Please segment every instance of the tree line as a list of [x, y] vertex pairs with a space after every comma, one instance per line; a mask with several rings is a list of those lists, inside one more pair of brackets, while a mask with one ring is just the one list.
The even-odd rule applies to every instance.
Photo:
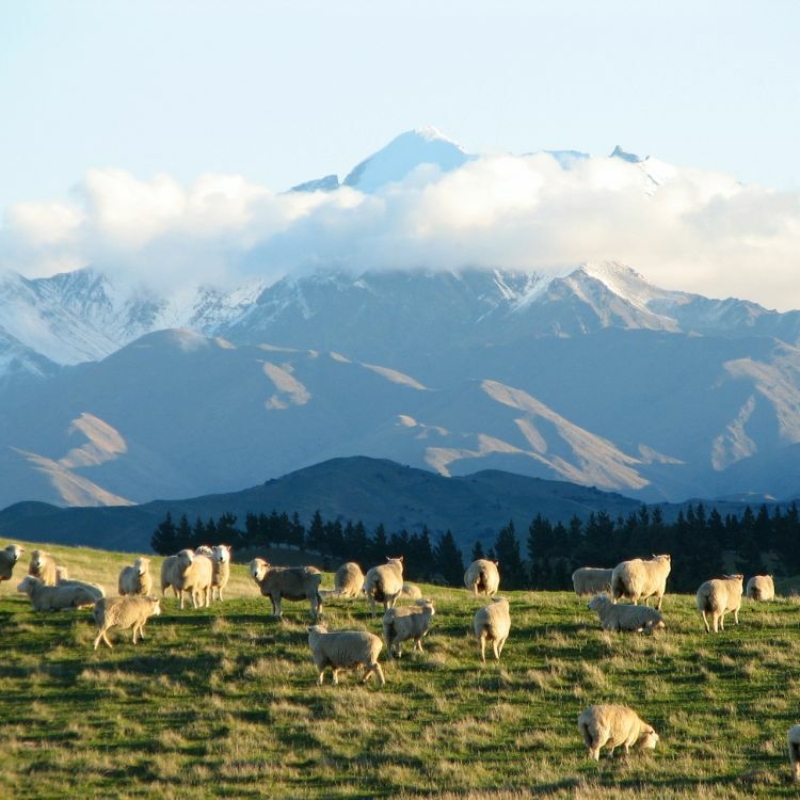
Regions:
[[[615, 519], [604, 512], [592, 512], [585, 521], [575, 516], [567, 523], [554, 523], [538, 514], [531, 522], [523, 542], [512, 520], [500, 529], [486, 551], [481, 540], [474, 544], [469, 560], [486, 557], [499, 562], [503, 589], [571, 589], [571, 573], [580, 566], [611, 567], [626, 559], [667, 552], [672, 558], [671, 587], [678, 592], [693, 592], [705, 579], [727, 573], [790, 575], [800, 572], [800, 550], [796, 545], [800, 531], [800, 514], [795, 504], [770, 510], [763, 504], [755, 513], [748, 505], [740, 515], [728, 514], [724, 517], [714, 508], [708, 513], [702, 503], [681, 510], [673, 522], [665, 523], [660, 508], [643, 506], [636, 512]], [[202, 544], [227, 543], [237, 550], [254, 550], [265, 547], [288, 547], [314, 554], [320, 567], [334, 570], [341, 562], [353, 560], [366, 568], [384, 562], [387, 556], [404, 556], [404, 574], [411, 580], [463, 586], [464, 558], [450, 530], [433, 538], [424, 526], [421, 532], [387, 531], [382, 523], [370, 532], [361, 521], [324, 520], [318, 510], [306, 526], [296, 514], [272, 513], [247, 513], [242, 529], [232, 513], [190, 524], [185, 514], [175, 523], [169, 512], [154, 532], [151, 543], [155, 552], [165, 555]]]

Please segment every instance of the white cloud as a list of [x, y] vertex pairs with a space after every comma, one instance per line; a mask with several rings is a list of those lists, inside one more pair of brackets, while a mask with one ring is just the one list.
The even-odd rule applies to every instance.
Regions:
[[145, 182], [122, 170], [89, 171], [70, 203], [27, 204], [11, 207], [0, 235], [1, 265], [29, 275], [41, 275], [88, 264], [165, 288], [197, 281], [228, 284], [257, 273], [273, 280], [290, 269], [329, 265], [369, 268], [472, 266], [557, 269], [591, 260], [617, 260], [631, 265], [657, 285], [719, 297], [738, 296], [782, 309], [800, 308], [800, 290], [794, 278], [800, 253], [800, 193], [774, 192], [715, 173], [677, 169], [655, 162], [642, 166], [611, 158], [581, 159], [565, 170], [549, 155], [481, 157], [445, 175], [428, 164], [372, 196], [348, 188], [331, 193], [274, 193], [239, 176], [203, 175], [187, 188], [166, 175]]

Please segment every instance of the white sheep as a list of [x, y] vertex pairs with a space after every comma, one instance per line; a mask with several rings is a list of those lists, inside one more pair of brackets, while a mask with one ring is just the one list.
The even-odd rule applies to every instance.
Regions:
[[418, 586], [412, 583], [403, 583], [401, 591], [398, 599], [402, 598], [403, 599], [417, 600], [422, 599], [422, 591]]
[[35, 611], [54, 611], [92, 607], [98, 599], [102, 598], [102, 590], [90, 585], [76, 582], [57, 586], [47, 586], [38, 578], [28, 574], [17, 587], [17, 591], [27, 594]]
[[178, 559], [177, 554], [165, 557], [161, 566], [161, 597], [164, 597], [168, 588], [172, 588], [174, 596], [178, 597], [178, 592], [176, 586], [177, 579], [175, 573], [178, 567]]
[[402, 556], [394, 558], [388, 558], [386, 564], [370, 568], [365, 576], [364, 591], [370, 603], [372, 616], [375, 617], [375, 605], [377, 601], [383, 603], [384, 611], [394, 606], [403, 588], [403, 560]]
[[578, 728], [587, 746], [589, 757], [599, 762], [599, 750], [606, 746], [610, 748], [609, 757], [613, 757], [614, 749], [622, 744], [626, 757], [631, 747], [639, 749], [654, 749], [660, 738], [652, 726], [645, 722], [631, 709], [623, 705], [613, 704], [601, 704], [588, 707], [578, 716]]
[[402, 654], [402, 642], [413, 638], [414, 643], [413, 650], [423, 651], [422, 640], [428, 633], [430, 627], [431, 619], [435, 614], [434, 601], [427, 599], [419, 599], [415, 605], [411, 606], [390, 608], [385, 613], [383, 619], [383, 636], [389, 656], [400, 658]]
[[99, 632], [94, 641], [94, 650], [102, 640], [109, 648], [113, 647], [107, 636], [107, 632], [114, 627], [122, 629], [133, 628], [132, 638], [134, 646], [137, 642], [137, 638], [144, 639], [144, 626], [150, 617], [161, 613], [160, 601], [157, 597], [137, 595], [128, 595], [98, 600], [94, 605], [93, 616]]
[[28, 574], [42, 581], [45, 586], [55, 586], [57, 583], [57, 568], [55, 560], [49, 553], [43, 550], [37, 549], [32, 551]]
[[775, 596], [774, 582], [772, 575], [758, 575], [750, 578], [747, 583], [746, 588], [746, 596], [751, 599], [758, 601], [766, 601], [773, 600]]
[[11, 544], [0, 551], [0, 581], [11, 579], [13, 569], [16, 564], [24, 553], [24, 548], [16, 544]]
[[213, 565], [212, 586], [211, 594], [213, 599], [223, 600], [223, 590], [227, 586], [230, 576], [231, 554], [231, 546], [220, 544], [213, 547], [211, 557]]
[[354, 598], [360, 595], [364, 586], [365, 576], [359, 564], [352, 562], [346, 562], [339, 567], [336, 572], [334, 578], [334, 593], [342, 597]]
[[492, 603], [479, 609], [474, 616], [473, 622], [474, 632], [480, 643], [481, 659], [485, 664], [485, 649], [487, 641], [492, 643], [495, 659], [499, 661], [501, 653], [510, 631], [510, 613], [508, 599], [495, 597]]
[[588, 603], [588, 608], [597, 613], [603, 630], [622, 631], [651, 631], [664, 627], [663, 617], [659, 611], [648, 606], [628, 605], [615, 605], [607, 594], [598, 594]]
[[177, 566], [174, 571], [175, 585], [180, 601], [180, 609], [184, 610], [184, 597], [187, 593], [191, 598], [193, 608], [209, 607], [213, 580], [214, 566], [211, 557], [204, 555], [198, 555], [191, 550], [183, 550], [178, 553]]
[[472, 562], [467, 569], [464, 576], [464, 582], [466, 587], [472, 590], [475, 596], [482, 594], [491, 597], [499, 590], [500, 576], [498, 568], [499, 562], [486, 559], [479, 559]]
[[572, 580], [575, 593], [579, 596], [588, 595], [595, 595], [604, 592], [610, 592], [613, 569], [609, 568], [585, 567], [581, 567], [573, 572], [572, 576]]
[[322, 686], [326, 667], [332, 667], [332, 684], [338, 685], [338, 673], [341, 669], [365, 667], [365, 672], [361, 682], [365, 682], [375, 673], [381, 685], [385, 685], [385, 679], [382, 668], [378, 662], [378, 657], [383, 647], [383, 643], [379, 637], [371, 633], [363, 631], [337, 631], [329, 632], [324, 624], [318, 624], [310, 627], [308, 640], [314, 663], [318, 671], [318, 684]]
[[256, 558], [250, 562], [250, 573], [263, 595], [272, 599], [273, 615], [279, 618], [282, 616], [282, 598], [293, 600], [309, 599], [312, 616], [316, 619], [321, 614], [322, 600], [319, 589], [323, 574], [316, 568], [311, 566], [291, 567], [274, 567], [262, 558]]
[[120, 595], [149, 595], [152, 591], [152, 577], [149, 571], [150, 559], [146, 557], [139, 557], [134, 560], [133, 564], [123, 567], [118, 578], [118, 591]]
[[737, 574], [706, 581], [699, 587], [696, 597], [697, 608], [701, 612], [706, 632], [711, 632], [706, 614], [711, 613], [713, 630], [718, 633], [718, 628], [724, 631], [724, 617], [728, 612], [733, 612], [735, 622], [738, 626], [738, 612], [741, 606], [743, 587], [743, 575]]
[[792, 779], [795, 783], [800, 782], [800, 725], [794, 725], [789, 728], [787, 739], [788, 741], [788, 751], [792, 774]]
[[645, 600], [654, 595], [657, 599], [656, 609], [660, 610], [668, 576], [671, 568], [671, 560], [670, 555], [654, 555], [650, 560], [636, 559], [621, 562], [612, 571], [611, 587], [612, 595], [615, 600], [625, 597], [637, 604], [639, 599]]

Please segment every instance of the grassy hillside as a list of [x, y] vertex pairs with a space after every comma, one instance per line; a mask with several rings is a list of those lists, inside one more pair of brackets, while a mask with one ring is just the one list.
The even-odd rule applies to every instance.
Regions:
[[[129, 631], [111, 633], [114, 649], [92, 650], [94, 631], [89, 612], [36, 614], [15, 588], [27, 567], [27, 555], [10, 582], [0, 585], [0, 621], [3, 647], [0, 662], [0, 750], [4, 752], [0, 796], [18, 798], [79, 796], [132, 798], [367, 797], [520, 798], [531, 796], [583, 798], [720, 798], [793, 797], [784, 740], [789, 726], [800, 721], [800, 601], [791, 597], [758, 606], [745, 601], [738, 626], [716, 636], [705, 634], [691, 596], [667, 595], [663, 605], [669, 628], [652, 636], [603, 633], [585, 602], [567, 593], [511, 592], [512, 631], [501, 662], [481, 665], [470, 622], [479, 602], [462, 589], [425, 588], [438, 604], [425, 654], [384, 663], [387, 687], [358, 684], [354, 675], [344, 675], [341, 685], [317, 687], [307, 644], [308, 604], [285, 603], [285, 620], [276, 622], [242, 565], [235, 565], [226, 601], [207, 610], [179, 612], [175, 599], [167, 598], [163, 615], [149, 621], [146, 641], [133, 647]], [[588, 704], [610, 701], [627, 702], [662, 735], [656, 752], [590, 762], [575, 725], [579, 712]], [[113, 594], [119, 568], [131, 559], [122, 554], [53, 546], [50, 551], [76, 576], [100, 582]], [[324, 607], [329, 626], [378, 630], [363, 601], [336, 601]]]

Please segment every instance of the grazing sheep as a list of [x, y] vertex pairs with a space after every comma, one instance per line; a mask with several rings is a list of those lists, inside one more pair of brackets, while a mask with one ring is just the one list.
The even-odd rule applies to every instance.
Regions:
[[118, 580], [118, 591], [120, 595], [147, 595], [151, 594], [152, 588], [152, 577], [149, 571], [150, 559], [146, 557], [139, 557], [134, 560], [132, 565], [125, 566], [120, 572]]
[[113, 647], [107, 636], [107, 632], [114, 627], [122, 629], [133, 628], [132, 638], [134, 646], [137, 642], [137, 634], [140, 639], [144, 639], [144, 626], [150, 617], [161, 613], [160, 601], [157, 597], [137, 595], [127, 595], [99, 600], [94, 605], [93, 616], [99, 632], [94, 642], [94, 650], [102, 640], [109, 648]]
[[12, 573], [14, 567], [24, 553], [24, 548], [16, 544], [12, 544], [0, 551], [0, 581], [6, 580], [10, 580]]
[[339, 596], [353, 598], [357, 597], [361, 594], [364, 584], [365, 576], [358, 563], [352, 562], [346, 562], [337, 569], [334, 579], [334, 592]]
[[610, 748], [609, 757], [613, 757], [614, 749], [622, 744], [625, 756], [627, 756], [631, 747], [642, 749], [654, 749], [660, 738], [651, 726], [639, 718], [633, 710], [623, 705], [613, 704], [602, 704], [588, 707], [578, 716], [578, 728], [588, 748], [589, 757], [599, 762], [599, 750], [605, 746]]
[[223, 589], [227, 586], [230, 576], [231, 547], [227, 545], [221, 544], [213, 547], [211, 556], [213, 565], [213, 569], [211, 599], [215, 599], [214, 594], [217, 600], [222, 601], [223, 597]]
[[395, 558], [388, 558], [386, 564], [370, 568], [365, 576], [364, 591], [370, 603], [372, 616], [375, 617], [375, 605], [377, 601], [383, 603], [384, 611], [394, 606], [403, 588], [403, 560], [402, 556]]
[[485, 647], [488, 640], [492, 643], [495, 659], [499, 661], [504, 645], [510, 631], [510, 615], [508, 599], [494, 597], [492, 603], [479, 609], [475, 614], [473, 622], [475, 635], [479, 638], [481, 654], [481, 659], [485, 664]]
[[610, 592], [613, 569], [590, 567], [583, 567], [574, 571], [572, 575], [572, 580], [575, 593], [579, 596], [588, 595], [594, 595], [605, 592]]
[[282, 614], [282, 598], [293, 600], [309, 599], [312, 616], [317, 619], [321, 613], [322, 599], [319, 590], [323, 574], [316, 568], [311, 566], [293, 567], [276, 567], [257, 557], [250, 562], [250, 575], [259, 587], [262, 595], [272, 600], [273, 615], [280, 618]]
[[421, 599], [413, 606], [391, 608], [386, 611], [383, 618], [383, 637], [390, 657], [400, 658], [402, 654], [402, 642], [411, 639], [415, 640], [413, 650], [423, 651], [422, 640], [427, 634], [429, 630], [431, 619], [435, 612], [433, 601], [428, 599]]
[[795, 783], [800, 782], [800, 725], [793, 725], [788, 732], [788, 750], [792, 773], [792, 779]]
[[730, 575], [704, 582], [699, 588], [696, 596], [697, 608], [701, 613], [704, 623], [706, 632], [710, 632], [708, 620], [706, 614], [711, 612], [713, 631], [718, 633], [718, 628], [724, 631], [724, 617], [726, 613], [733, 612], [735, 622], [738, 626], [738, 612], [741, 606], [743, 587], [743, 574]]
[[41, 580], [44, 585], [49, 586], [55, 586], [57, 583], [57, 568], [55, 560], [49, 553], [43, 550], [36, 549], [32, 551], [28, 574]]
[[38, 578], [28, 574], [17, 587], [18, 592], [27, 594], [35, 611], [54, 611], [92, 607], [102, 596], [102, 591], [97, 587], [77, 582], [56, 586], [47, 586]]
[[746, 588], [746, 596], [751, 599], [758, 601], [768, 601], [774, 599], [775, 595], [773, 576], [769, 575], [758, 575], [750, 578], [747, 583]]
[[373, 674], [377, 674], [380, 684], [385, 686], [385, 678], [378, 657], [383, 647], [383, 643], [379, 637], [374, 634], [363, 631], [337, 631], [329, 632], [324, 624], [318, 624], [310, 627], [308, 639], [313, 661], [318, 671], [318, 686], [323, 684], [325, 670], [329, 665], [332, 670], [332, 684], [338, 685], [338, 673], [341, 669], [367, 667], [361, 682], [366, 682]]
[[464, 583], [467, 588], [472, 590], [475, 596], [482, 594], [491, 597], [498, 591], [499, 587], [500, 577], [498, 568], [499, 562], [486, 559], [478, 559], [470, 564], [465, 573], [464, 578]]
[[664, 627], [663, 617], [659, 611], [648, 606], [617, 605], [605, 594], [598, 594], [588, 603], [588, 608], [597, 613], [600, 620], [601, 626], [604, 630], [621, 631], [651, 631]]
[[621, 562], [612, 570], [611, 588], [614, 601], [623, 597], [631, 599], [634, 604], [638, 604], [639, 599], [645, 600], [654, 595], [657, 599], [656, 609], [660, 610], [666, 587], [666, 581], [671, 569], [671, 560], [670, 555], [655, 555], [650, 560], [636, 559]]
[[403, 583], [399, 598], [414, 600], [418, 600], [422, 598], [422, 594], [421, 590], [417, 585], [410, 583]]

